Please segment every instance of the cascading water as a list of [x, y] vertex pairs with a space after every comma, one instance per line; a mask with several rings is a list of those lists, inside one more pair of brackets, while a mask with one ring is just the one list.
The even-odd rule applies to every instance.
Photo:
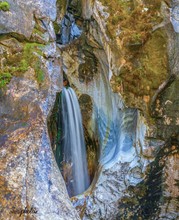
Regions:
[[69, 87], [70, 88], [63, 88], [62, 93], [62, 131], [61, 146], [63, 154], [62, 167], [62, 173], [67, 186], [67, 189], [70, 197], [80, 194], [86, 190], [90, 184], [89, 179], [87, 167], [86, 153], [86, 149], [82, 124], [82, 120], [81, 113], [77, 97], [73, 89]]

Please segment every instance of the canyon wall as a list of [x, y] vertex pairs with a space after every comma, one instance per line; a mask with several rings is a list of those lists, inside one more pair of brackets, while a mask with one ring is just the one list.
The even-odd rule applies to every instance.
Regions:
[[[1, 65], [0, 92], [0, 121], [0, 141], [2, 162], [1, 193], [3, 198], [1, 219], [17, 219], [17, 215], [10, 212], [14, 210], [35, 207], [38, 214], [25, 216], [34, 219], [78, 219], [80, 215], [84, 219], [178, 219], [178, 171], [179, 165], [178, 156], [179, 134], [179, 89], [178, 67], [179, 61], [178, 51], [179, 39], [177, 31], [178, 22], [172, 14], [177, 8], [178, 1], [156, 1], [134, 0], [128, 1], [118, 0], [98, 0], [42, 1], [8, 1], [10, 9], [0, 10], [0, 61]], [[60, 92], [62, 87], [62, 75], [66, 76], [78, 95], [82, 109], [85, 130], [88, 136], [85, 138], [96, 144], [98, 159], [98, 164], [93, 182], [87, 191], [82, 195], [72, 199], [73, 205], [78, 209], [79, 216], [75, 210], [68, 197], [65, 185], [53, 155], [47, 127], [47, 121], [51, 114], [56, 98], [56, 94]], [[97, 156], [90, 156], [87, 161], [92, 165]]]

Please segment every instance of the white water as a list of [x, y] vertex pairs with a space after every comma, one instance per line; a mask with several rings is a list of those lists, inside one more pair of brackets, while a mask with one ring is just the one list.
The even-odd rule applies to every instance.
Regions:
[[71, 88], [63, 88], [62, 93], [62, 118], [63, 122], [62, 125], [63, 135], [62, 139], [63, 159], [63, 174], [67, 187], [68, 192], [70, 197], [83, 193], [87, 189], [89, 185], [89, 178], [87, 168], [86, 152], [86, 148], [84, 139], [84, 135], [82, 123], [81, 113], [77, 97], [73, 89]]

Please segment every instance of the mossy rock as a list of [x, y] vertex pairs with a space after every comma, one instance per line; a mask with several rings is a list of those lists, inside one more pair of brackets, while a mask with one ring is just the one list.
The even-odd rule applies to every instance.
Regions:
[[10, 9], [10, 4], [6, 1], [0, 1], [0, 12], [1, 10], [4, 11], [9, 11]]
[[21, 76], [21, 78], [26, 71], [27, 71], [29, 67], [31, 67], [35, 70], [37, 83], [41, 84], [44, 80], [44, 72], [41, 67], [41, 65], [40, 56], [44, 56], [43, 55], [42, 49], [44, 45], [39, 44], [35, 43], [26, 43], [23, 45], [23, 49], [21, 52], [4, 55], [5, 60], [6, 60], [5, 64], [2, 69], [1, 67], [0, 74], [0, 87], [1, 89], [6, 87], [6, 86], [10, 81], [13, 76]]
[[126, 64], [121, 71], [119, 76], [113, 76], [111, 82], [114, 92], [120, 92], [123, 96], [126, 102], [127, 106], [133, 107], [145, 110], [149, 107], [151, 98], [152, 98], [156, 91], [163, 81], [165, 81], [168, 75], [168, 71], [169, 67], [168, 68], [167, 51], [167, 37], [164, 31], [161, 29], [154, 32], [148, 41], [137, 51], [130, 51], [125, 55], [131, 57], [128, 66]]
[[60, 31], [61, 27], [56, 21], [53, 23], [55, 32], [57, 35]]
[[2, 72], [4, 73], [0, 73], [0, 89], [5, 87], [10, 81], [12, 77], [12, 75], [8, 72]]

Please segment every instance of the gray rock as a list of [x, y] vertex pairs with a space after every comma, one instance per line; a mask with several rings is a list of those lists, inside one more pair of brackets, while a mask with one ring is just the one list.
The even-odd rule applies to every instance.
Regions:
[[76, 24], [75, 21], [74, 16], [70, 13], [66, 13], [66, 16], [65, 14], [63, 21], [62, 19], [61, 31], [59, 35], [60, 35], [59, 40], [57, 41], [58, 43], [66, 45], [66, 44], [70, 43], [74, 40], [76, 39], [81, 35], [82, 31]]
[[[29, 62], [29, 66], [25, 72], [15, 75], [11, 72], [13, 76], [6, 88], [1, 90], [0, 95], [0, 145], [1, 165], [0, 192], [2, 199], [0, 219], [22, 219], [26, 218], [42, 220], [51, 219], [79, 219], [78, 214], [72, 206], [68, 196], [64, 181], [58, 168], [53, 154], [48, 134], [47, 123], [47, 119], [54, 104], [56, 97], [56, 93], [61, 91], [62, 85], [62, 80], [61, 65], [55, 42], [55, 35], [52, 22], [56, 19], [56, 1], [13, 1], [9, 0], [11, 10], [6, 12], [0, 11], [0, 33], [5, 35], [0, 44], [1, 72], [9, 60], [19, 55], [23, 57], [23, 51], [24, 45], [14, 38], [6, 38], [6, 34], [12, 33], [19, 39], [20, 35], [24, 40], [29, 39], [37, 42], [48, 43], [46, 47], [44, 45], [39, 54], [34, 51], [28, 56], [32, 56], [37, 61], [38, 58], [38, 70]], [[35, 26], [35, 22], [43, 36], [31, 36]], [[39, 84], [37, 76], [39, 70], [43, 71], [43, 78]], [[32, 43], [32, 47], [37, 44]]]
[[[21, 35], [28, 39], [29, 39], [32, 34], [33, 29], [35, 25], [34, 16], [38, 19], [48, 18], [49, 20], [54, 21], [56, 18], [56, 0], [41, 0], [37, 1], [33, 0], [26, 1], [24, 2], [23, 0], [17, 1], [7, 0], [7, 1], [10, 5], [10, 10], [5, 12], [1, 10], [0, 13], [0, 33], [2, 34], [13, 33]], [[47, 27], [48, 31], [51, 30], [51, 24], [50, 24], [48, 28]], [[52, 38], [54, 38], [54, 34], [52, 34]]]
[[1, 121], [4, 125], [1, 130], [0, 143], [1, 141], [1, 149], [0, 153], [2, 158], [1, 165], [1, 173], [2, 177], [1, 182], [1, 193], [4, 201], [2, 206], [1, 219], [17, 219], [19, 215], [17, 212], [21, 210], [33, 208], [37, 210], [37, 214], [22, 214], [22, 216], [33, 216], [33, 219], [79, 219], [78, 215], [73, 209], [68, 197], [65, 185], [54, 158], [48, 135], [47, 126], [46, 121], [55, 100], [56, 92], [61, 91], [62, 81], [58, 60], [53, 56], [54, 61], [42, 59], [46, 78], [43, 85], [40, 88], [35, 78], [34, 70], [30, 68], [24, 75], [23, 78], [17, 77], [13, 78], [7, 88], [6, 92], [1, 100], [0, 115]]

